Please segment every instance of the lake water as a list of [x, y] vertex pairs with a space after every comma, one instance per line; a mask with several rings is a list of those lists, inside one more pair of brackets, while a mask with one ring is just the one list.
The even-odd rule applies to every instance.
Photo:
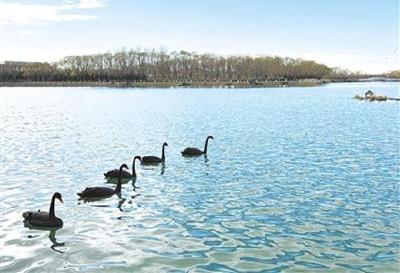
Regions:
[[[305, 88], [232, 89], [123, 89], [101, 88], [0, 88], [0, 272], [295, 272], [305, 271], [354, 272], [398, 272], [400, 258], [400, 207], [399, 102], [360, 102], [350, 98], [371, 89], [383, 95], [400, 96], [398, 83], [354, 83]], [[102, 173], [125, 162], [130, 166], [134, 155], [160, 155], [163, 141], [168, 142], [165, 167], [139, 167], [135, 191], [131, 182], [123, 185], [121, 198], [116, 196], [98, 202], [84, 203], [78, 201], [76, 193], [88, 186], [106, 185]], [[51, 196], [56, 190], [63, 195], [64, 204], [56, 203], [56, 215], [64, 220], [64, 227], [54, 232], [25, 228], [21, 214], [27, 210], [48, 209]], [[203, 147], [206, 135], [214, 135], [215, 141], [210, 140], [208, 158], [182, 158], [179, 152], [188, 146]]]

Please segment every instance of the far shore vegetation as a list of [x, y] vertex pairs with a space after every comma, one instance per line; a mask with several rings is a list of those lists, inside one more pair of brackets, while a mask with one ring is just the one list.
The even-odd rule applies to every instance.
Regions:
[[156, 51], [130, 50], [121, 50], [113, 53], [77, 56], [69, 56], [55, 63], [8, 61], [0, 63], [0, 86], [76, 86], [161, 87], [182, 86], [205, 87], [221, 86], [236, 87], [303, 86], [310, 86], [334, 81], [362, 81], [370, 79], [381, 80], [400, 80], [400, 71], [377, 75], [362, 74], [320, 64], [314, 61], [273, 56], [221, 56], [213, 54], [200, 54], [184, 51], [176, 51], [169, 53], [163, 50]]

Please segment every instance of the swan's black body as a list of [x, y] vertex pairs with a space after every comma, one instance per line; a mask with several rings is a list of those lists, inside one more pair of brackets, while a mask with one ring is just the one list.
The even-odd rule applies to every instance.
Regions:
[[154, 156], [146, 156], [142, 157], [142, 159], [141, 164], [146, 165], [151, 165], [156, 164], [165, 163], [165, 146], [168, 146], [167, 142], [166, 144], [165, 142], [162, 147], [162, 154], [161, 158]]
[[187, 157], [191, 156], [195, 156], [206, 155], [207, 153], [208, 143], [209, 139], [215, 139], [211, 136], [208, 136], [206, 140], [204, 149], [202, 152], [201, 150], [197, 148], [191, 147], [186, 148], [185, 150], [181, 152], [183, 156], [187, 156]]
[[30, 225], [35, 227], [50, 228], [61, 228], [63, 225], [63, 221], [55, 216], [55, 209], [54, 211], [55, 199], [57, 199], [63, 203], [62, 197], [60, 193], [57, 192], [53, 194], [51, 201], [49, 212], [41, 211], [40, 210], [36, 212], [28, 211], [23, 213], [24, 221], [27, 225]]
[[[82, 198], [102, 198], [109, 197], [117, 193], [121, 193], [121, 185], [122, 183], [121, 176], [119, 176], [117, 185], [115, 189], [110, 188], [106, 187], [90, 187], [79, 193], [76, 193]], [[123, 168], [124, 168], [128, 169], [127, 164], [122, 164], [119, 170], [120, 174], [123, 170]]]
[[141, 161], [141, 157], [139, 156], [135, 156], [133, 160], [132, 167], [132, 175], [129, 171], [123, 170], [122, 170], [121, 174], [119, 169], [117, 169], [111, 170], [106, 173], [104, 173], [105, 178], [110, 179], [117, 179], [120, 175], [122, 179], [131, 179], [132, 177], [136, 177], [135, 164], [136, 159], [139, 159], [137, 160]]

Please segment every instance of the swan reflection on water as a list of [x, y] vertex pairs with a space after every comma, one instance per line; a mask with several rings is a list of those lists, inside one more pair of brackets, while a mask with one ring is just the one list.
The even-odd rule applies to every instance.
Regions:
[[[159, 166], [154, 164], [153, 165], [149, 164], [145, 165], [143, 165], [143, 169], [146, 170], [152, 171], [157, 169], [158, 167], [159, 169]], [[160, 166], [160, 175], [163, 175], [165, 171], [166, 167], [167, 166], [163, 163], [159, 164]]]
[[52, 243], [51, 249], [55, 251], [60, 253], [64, 253], [66, 251], [62, 251], [55, 248], [58, 247], [63, 247], [65, 246], [65, 242], [59, 243], [56, 238], [56, 230], [52, 229], [54, 230], [51, 230], [48, 237]]
[[[112, 196], [106, 196], [108, 197], [104, 197], [86, 198], [80, 198], [79, 201], [81, 201], [85, 204], [86, 203], [93, 203], [102, 201], [107, 199], [111, 197]], [[117, 207], [121, 212], [123, 212], [122, 205], [125, 203], [126, 199], [121, 196], [121, 193], [119, 193], [115, 195], [119, 198], [118, 202]], [[105, 208], [108, 207], [112, 207], [112, 205], [110, 204], [94, 204], [90, 206], [97, 207], [101, 207]], [[80, 202], [78, 202], [78, 205], [83, 204]]]
[[[92, 203], [102, 201], [110, 198], [114, 196], [115, 195], [108, 195], [110, 196], [94, 197], [82, 197], [78, 199], [78, 205], [82, 203], [83, 201], [84, 205], [86, 203]], [[121, 193], [119, 192], [114, 194], [120, 199], [123, 199]], [[101, 207], [106, 207], [110, 205], [92, 205], [94, 206]]]
[[50, 241], [53, 244], [49, 247], [53, 250], [60, 253], [64, 253], [66, 251], [63, 251], [56, 248], [60, 247], [64, 247], [65, 246], [65, 242], [58, 242], [56, 236], [57, 229], [58, 230], [62, 228], [60, 227], [56, 227], [52, 228], [48, 227], [49, 228], [44, 227], [40, 227], [34, 226], [29, 223], [25, 221], [24, 224], [24, 226], [32, 230], [38, 230], [45, 231], [49, 231], [49, 235], [48, 237]]
[[[208, 155], [206, 154], [200, 154], [202, 155], [194, 156], [183, 156], [184, 159], [188, 161], [186, 162], [190, 162], [194, 160], [199, 160], [197, 159], [203, 157], [204, 159], [204, 161], [205, 163], [209, 162]], [[207, 166], [209, 166], [208, 163]]]
[[[132, 177], [128, 179], [124, 179], [120, 180], [123, 181], [120, 183], [125, 184], [126, 184], [131, 181], [132, 187], [133, 187], [133, 191], [136, 191], [137, 188], [141, 188], [137, 186], [136, 185], [137, 177]], [[108, 179], [106, 183], [115, 184], [117, 184], [117, 179]]]

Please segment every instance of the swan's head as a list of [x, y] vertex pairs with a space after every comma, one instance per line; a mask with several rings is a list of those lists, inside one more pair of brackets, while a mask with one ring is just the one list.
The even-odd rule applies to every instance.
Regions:
[[120, 168], [120, 172], [121, 171], [125, 168], [125, 169], [129, 169], [127, 165], [126, 164], [122, 164]]
[[214, 140], [213, 136], [208, 136], [207, 139], [213, 139]]
[[167, 146], [169, 145], [165, 142], [164, 141], [163, 147], [166, 146]]
[[135, 155], [134, 160], [138, 159], [140, 162], [142, 160], [140, 156], [136, 156]]
[[54, 193], [53, 197], [57, 199], [62, 203], [63, 203], [62, 195], [60, 193], [56, 192], [57, 193]]

